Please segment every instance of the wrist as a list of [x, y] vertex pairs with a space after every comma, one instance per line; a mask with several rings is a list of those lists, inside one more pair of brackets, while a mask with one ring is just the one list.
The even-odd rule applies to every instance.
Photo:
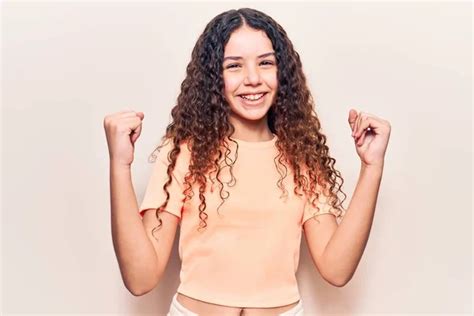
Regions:
[[383, 163], [379, 164], [372, 164], [368, 165], [363, 163], [361, 166], [361, 173], [366, 174], [368, 174], [376, 176], [380, 176], [382, 175], [384, 166]]
[[126, 164], [118, 161], [112, 160], [110, 160], [110, 168], [112, 169], [119, 170], [123, 170], [127, 171], [131, 170], [131, 166], [130, 164]]

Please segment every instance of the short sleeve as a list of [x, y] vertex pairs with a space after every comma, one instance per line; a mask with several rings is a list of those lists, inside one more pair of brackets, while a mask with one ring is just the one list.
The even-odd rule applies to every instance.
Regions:
[[[330, 203], [329, 197], [325, 194], [319, 193], [319, 198], [315, 203], [319, 208], [319, 212], [316, 207], [311, 204], [311, 200], [308, 198], [306, 198], [303, 214], [302, 225], [309, 219], [310, 219], [314, 216], [325, 214], [330, 214], [336, 217], [340, 211], [333, 207]], [[314, 199], [313, 195], [311, 198]]]
[[[151, 174], [149, 178], [148, 182], [142, 202], [139, 208], [139, 215], [143, 218], [145, 211], [149, 209], [157, 209], [160, 205], [166, 201], [166, 193], [163, 188], [164, 184], [168, 181], [168, 177], [167, 170], [169, 163], [167, 160], [167, 155], [172, 145], [167, 144], [161, 148], [153, 165]], [[164, 210], [176, 216], [181, 219], [184, 198], [183, 189], [183, 173], [180, 169], [182, 165], [179, 160], [182, 158], [181, 151], [177, 159], [175, 167], [172, 173], [172, 182], [167, 188], [170, 195], [167, 205]]]

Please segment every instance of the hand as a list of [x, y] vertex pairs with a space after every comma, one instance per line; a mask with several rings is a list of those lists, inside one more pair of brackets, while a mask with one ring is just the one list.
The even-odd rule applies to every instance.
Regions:
[[391, 130], [391, 126], [389, 122], [368, 113], [360, 112], [359, 115], [355, 109], [350, 109], [348, 121], [352, 130], [352, 134], [356, 147], [357, 153], [361, 159], [362, 164], [365, 166], [379, 166], [383, 167], [384, 158], [390, 135]]
[[134, 144], [141, 134], [142, 125], [142, 121], [144, 118], [144, 112], [137, 112], [130, 110], [126, 110], [108, 115], [104, 118], [104, 127], [108, 145], [110, 161], [116, 163], [129, 166], [133, 163]]

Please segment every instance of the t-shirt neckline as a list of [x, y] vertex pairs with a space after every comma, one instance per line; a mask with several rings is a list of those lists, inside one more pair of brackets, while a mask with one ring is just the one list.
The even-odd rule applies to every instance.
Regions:
[[261, 141], [246, 141], [232, 137], [229, 138], [237, 142], [240, 147], [255, 148], [265, 148], [273, 146], [277, 139], [277, 135], [273, 133], [273, 137], [271, 140]]

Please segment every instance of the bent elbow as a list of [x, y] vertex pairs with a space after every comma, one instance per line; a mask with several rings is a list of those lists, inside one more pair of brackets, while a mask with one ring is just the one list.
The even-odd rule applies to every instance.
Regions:
[[127, 285], [127, 289], [133, 296], [137, 297], [142, 296], [152, 291], [154, 289], [152, 288], [146, 288], [128, 287]]
[[323, 278], [330, 284], [336, 287], [343, 287], [351, 280], [352, 276], [348, 277], [335, 277], [333, 276], [323, 275]]
[[132, 295], [136, 297], [142, 296], [146, 294], [152, 290], [129, 290]]
[[332, 285], [336, 287], [343, 287], [349, 282], [331, 282]]
[[142, 296], [152, 291], [157, 285], [159, 281], [156, 281], [154, 280], [145, 285], [143, 284], [139, 286], [135, 285], [134, 286], [125, 284], [127, 289], [133, 296], [139, 297], [137, 296]]
[[350, 278], [334, 278], [336, 279], [327, 280], [330, 284], [336, 287], [343, 287], [352, 279]]
[[163, 274], [162, 270], [158, 271], [155, 271], [144, 273], [139, 277], [132, 278], [130, 277], [123, 277], [124, 284], [127, 289], [132, 295], [137, 297], [142, 296], [152, 291], [159, 283]]

